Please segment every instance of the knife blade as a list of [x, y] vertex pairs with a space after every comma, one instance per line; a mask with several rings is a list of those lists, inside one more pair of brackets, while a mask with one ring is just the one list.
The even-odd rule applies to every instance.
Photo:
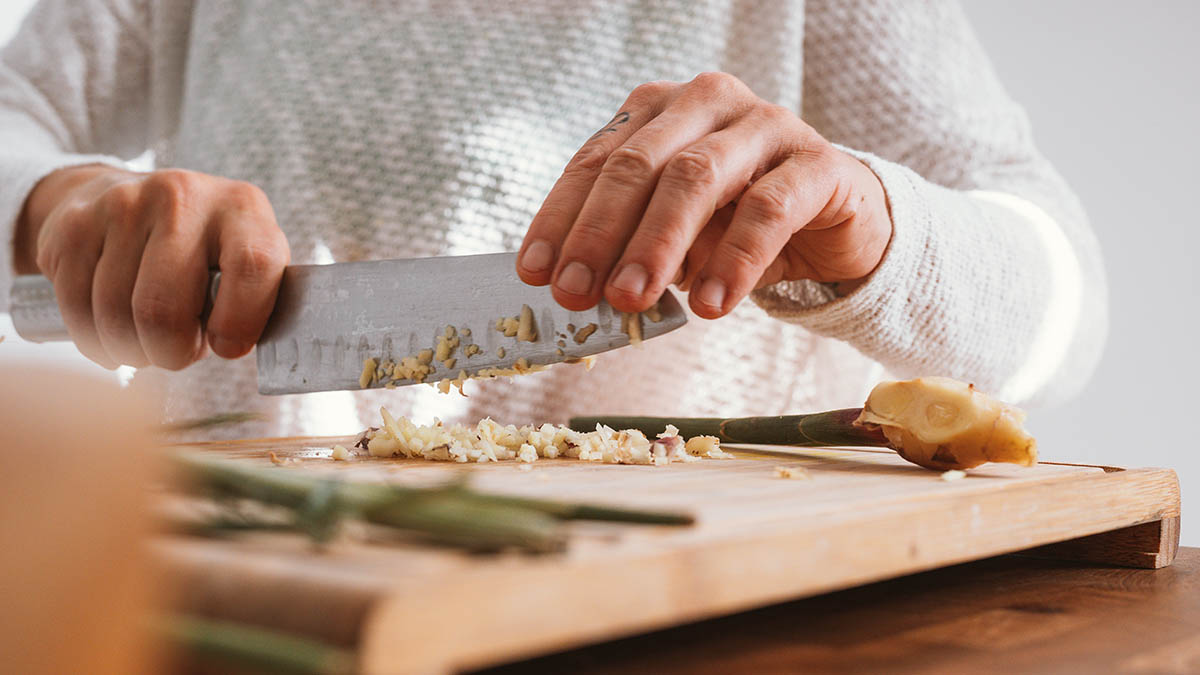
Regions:
[[[490, 370], [510, 370], [520, 363], [537, 366], [576, 360], [631, 344], [620, 313], [605, 302], [582, 312], [567, 311], [554, 301], [548, 287], [529, 286], [516, 277], [516, 253], [289, 266], [284, 272], [276, 304], [256, 348], [259, 392], [271, 395], [359, 389], [367, 358], [381, 364], [418, 356], [424, 350], [436, 351], [449, 326], [459, 342], [450, 357], [454, 362], [432, 360], [426, 383], [455, 378], [463, 371], [470, 376]], [[11, 293], [11, 314], [17, 333], [34, 342], [69, 340], [49, 282], [44, 277], [17, 277]], [[643, 315], [640, 321], [643, 339], [651, 339], [683, 326], [688, 318], [679, 303], [668, 290], [657, 304], [656, 322]], [[497, 329], [497, 320], [519, 317], [527, 305], [537, 334], [535, 341], [520, 340]], [[389, 377], [371, 378], [370, 387], [403, 386], [418, 382]]]

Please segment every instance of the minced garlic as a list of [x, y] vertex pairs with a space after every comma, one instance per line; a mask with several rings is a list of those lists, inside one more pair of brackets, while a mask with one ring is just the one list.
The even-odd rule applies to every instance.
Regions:
[[654, 323], [658, 323], [663, 319], [658, 303], [656, 303], [641, 314]]
[[622, 313], [622, 331], [628, 335], [631, 345], [640, 348], [642, 343], [642, 338], [641, 313]]
[[[487, 418], [470, 427], [458, 424], [446, 426], [437, 421], [432, 425], [417, 425], [406, 418], [394, 418], [385, 408], [381, 408], [382, 426], [366, 431], [357, 443], [375, 457], [423, 458], [428, 460], [464, 462], [516, 461], [527, 465], [540, 459], [568, 458], [586, 461], [625, 464], [664, 465], [674, 462], [700, 462], [702, 458], [688, 453], [687, 445], [671, 425], [653, 441], [637, 430], [617, 430], [601, 425], [591, 432], [580, 432], [558, 425], [525, 426], [501, 425]], [[706, 456], [717, 457], [720, 445], [714, 437], [696, 437], [710, 439], [704, 442]]]
[[598, 328], [597, 324], [593, 323], [589, 323], [575, 333], [574, 340], [577, 344], [583, 344]]
[[359, 384], [360, 388], [368, 388], [375, 380], [376, 369], [377, 363], [375, 358], [368, 358], [363, 360], [363, 365], [359, 380]]
[[685, 447], [687, 453], [694, 456], [705, 457], [713, 459], [724, 459], [733, 458], [733, 455], [720, 449], [719, 444], [719, 439], [714, 436], [696, 436], [687, 440]]
[[333, 445], [331, 456], [332, 460], [344, 461], [348, 461], [352, 455], [343, 445]]
[[533, 310], [526, 304], [521, 308], [518, 320], [518, 327], [516, 337], [518, 341], [535, 342], [538, 336], [536, 325], [534, 319]]

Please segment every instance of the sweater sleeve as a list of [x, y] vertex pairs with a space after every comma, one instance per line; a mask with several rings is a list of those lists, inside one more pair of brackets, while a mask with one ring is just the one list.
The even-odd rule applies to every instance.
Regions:
[[145, 7], [136, 0], [41, 0], [32, 10], [13, 39], [0, 52], [0, 190], [0, 240], [5, 244], [0, 252], [0, 312], [6, 311], [13, 272], [13, 239], [15, 222], [31, 189], [44, 175], [66, 166], [103, 162], [118, 164], [142, 154], [148, 147], [149, 47]]
[[865, 284], [844, 297], [833, 297], [825, 287], [808, 281], [786, 282], [755, 291], [754, 300], [775, 317], [801, 324], [815, 333], [844, 340], [898, 376], [943, 375], [965, 380], [1007, 400], [1032, 406], [1064, 402], [1084, 385], [1099, 359], [1107, 328], [1107, 289], [1099, 248], [1079, 203], [1060, 176], [1035, 148], [1026, 114], [1005, 93], [959, 6], [950, 0], [907, 2], [903, 0], [808, 0], [805, 27], [803, 117], [823, 135], [863, 161], [877, 174], [886, 192], [894, 230], [884, 258]]

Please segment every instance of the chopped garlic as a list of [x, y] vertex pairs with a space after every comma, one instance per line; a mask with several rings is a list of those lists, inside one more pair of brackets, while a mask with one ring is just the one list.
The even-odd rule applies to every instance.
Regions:
[[658, 303], [656, 303], [642, 313], [642, 314], [652, 322], [657, 323], [661, 321], [663, 317]]
[[517, 341], [536, 342], [538, 335], [532, 309], [527, 305], [522, 305], [519, 316], [518, 323], [518, 328], [516, 336]]
[[696, 436], [687, 440], [685, 447], [686, 452], [694, 456], [701, 456], [716, 459], [730, 458], [732, 455], [721, 450], [719, 446], [719, 439], [714, 436]]
[[642, 343], [642, 334], [641, 317], [640, 313], [622, 313], [622, 331], [628, 335], [631, 345], [635, 347], [640, 347]]
[[350, 459], [351, 453], [342, 445], [338, 444], [333, 446], [331, 456], [333, 460], [346, 461]]
[[457, 424], [446, 426], [438, 422], [431, 426], [418, 426], [406, 418], [394, 418], [384, 407], [381, 411], [383, 423], [379, 429], [365, 432], [362, 438], [370, 454], [375, 457], [423, 458], [427, 460], [465, 462], [518, 461], [526, 465], [542, 458], [550, 459], [563, 457], [586, 461], [664, 466], [669, 463], [701, 461], [700, 457], [688, 454], [680, 437], [667, 430], [652, 442], [638, 430], [616, 430], [600, 425], [593, 432], [579, 432], [566, 427], [546, 423], [539, 427], [502, 425], [486, 417], [472, 427]]
[[360, 388], [368, 388], [375, 380], [375, 374], [377, 363], [374, 358], [368, 358], [363, 360], [363, 365], [359, 380], [359, 384]]
[[497, 357], [503, 359], [505, 356], [506, 352], [505, 348], [501, 346], [497, 348]]
[[583, 344], [598, 328], [597, 324], [594, 323], [590, 323], [577, 331], [573, 339], [578, 344]]

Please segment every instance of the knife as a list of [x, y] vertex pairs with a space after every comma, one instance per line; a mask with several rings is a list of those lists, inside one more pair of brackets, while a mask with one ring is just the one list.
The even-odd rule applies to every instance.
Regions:
[[[413, 378], [364, 377], [366, 360], [375, 359], [377, 365], [419, 356], [423, 350], [438, 350], [439, 337], [456, 346], [452, 351], [453, 362], [431, 360], [426, 383], [489, 371], [573, 361], [631, 344], [622, 314], [603, 301], [591, 309], [579, 312], [565, 310], [553, 300], [549, 287], [528, 286], [516, 276], [516, 253], [289, 266], [284, 272], [276, 303], [256, 348], [259, 393], [272, 395], [362, 388], [362, 382], [369, 379], [368, 387], [401, 386], [418, 383]], [[32, 342], [69, 341], [50, 282], [42, 276], [17, 276], [11, 292], [10, 312], [17, 334]], [[669, 290], [660, 299], [656, 310], [640, 317], [642, 339], [651, 339], [681, 327], [687, 322], [685, 312]], [[504, 334], [497, 324], [510, 317], [509, 332], [524, 312], [537, 334], [532, 342]], [[212, 298], [220, 278], [217, 271], [209, 287]], [[454, 338], [447, 335], [447, 327], [453, 327]]]

